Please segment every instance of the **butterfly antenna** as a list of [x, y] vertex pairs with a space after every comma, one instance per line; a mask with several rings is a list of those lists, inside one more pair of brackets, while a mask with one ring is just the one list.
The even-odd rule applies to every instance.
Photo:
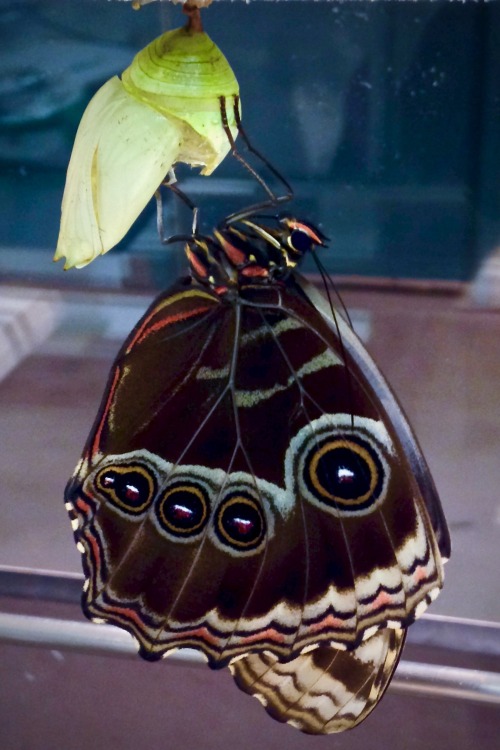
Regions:
[[313, 253], [314, 260], [321, 276], [325, 291], [326, 296], [327, 296], [332, 313], [334, 313], [334, 308], [330, 293], [330, 289], [334, 289], [335, 297], [338, 302], [342, 312], [351, 330], [353, 330], [353, 325], [348, 311], [339, 292], [338, 291], [335, 284], [316, 253]]
[[312, 255], [317, 268], [320, 274], [338, 337], [341, 355], [345, 365], [348, 399], [350, 407], [351, 423], [351, 428], [354, 429], [354, 393], [352, 376], [348, 364], [347, 355], [342, 336], [338, 322], [337, 312], [333, 303], [330, 291], [331, 288], [335, 289], [335, 293], [351, 329], [353, 329], [352, 323], [349, 314], [343, 301], [335, 286], [335, 284], [319, 259], [316, 252], [312, 249]]

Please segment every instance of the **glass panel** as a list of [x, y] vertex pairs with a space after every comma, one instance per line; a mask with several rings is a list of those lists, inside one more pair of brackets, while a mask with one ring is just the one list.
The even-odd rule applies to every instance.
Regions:
[[[241, 84], [245, 129], [295, 186], [300, 210], [322, 225], [334, 249], [325, 262], [335, 273], [465, 280], [498, 241], [499, 93], [498, 59], [500, 9], [497, 3], [301, 3], [271, 3], [237, 4], [216, 3], [204, 15], [206, 28], [231, 62]], [[119, 247], [131, 260], [123, 266], [118, 250], [96, 270], [64, 275], [47, 263], [57, 239], [59, 210], [65, 172], [77, 123], [92, 93], [106, 80], [126, 67], [134, 54], [162, 29], [182, 24], [179, 9], [153, 4], [134, 14], [126, 3], [78, 2], [13, 3], [4, 1], [0, 25], [4, 78], [0, 116], [0, 185], [4, 196], [0, 227], [0, 270], [17, 275], [51, 276], [56, 284], [119, 282], [161, 285], [176, 272], [173, 249], [159, 247], [152, 205]], [[201, 206], [207, 230], [223, 216], [260, 196], [259, 190], [237, 164], [227, 160], [210, 180], [183, 173], [182, 185]], [[172, 198], [167, 201], [167, 225], [172, 232], [189, 228], [189, 221]]]
[[[489, 264], [499, 240], [500, 5], [496, 3], [216, 3], [203, 15], [206, 29], [231, 62], [241, 85], [245, 128], [253, 140], [295, 186], [297, 211], [320, 225], [331, 241], [331, 250], [322, 253], [326, 267], [337, 276], [355, 328], [392, 383], [418, 435], [443, 501], [454, 544], [445, 587], [431, 614], [500, 622], [499, 544], [500, 402], [498, 395], [500, 319], [494, 311], [473, 306], [487, 287], [471, 295], [466, 285], [483, 261]], [[120, 246], [84, 270], [65, 273], [50, 262], [56, 242], [65, 172], [76, 128], [88, 100], [103, 82], [126, 67], [135, 53], [163, 30], [185, 22], [177, 7], [154, 3], [133, 14], [128, 3], [49, 0], [43, 3], [0, 0], [0, 45], [3, 75], [0, 97], [0, 465], [1, 488], [0, 565], [59, 571], [68, 576], [54, 594], [53, 584], [31, 574], [0, 590], [0, 611], [82, 621], [77, 602], [82, 567], [62, 501], [64, 485], [78, 459], [102, 395], [109, 368], [120, 344], [151, 301], [153, 293], [187, 271], [182, 250], [159, 245], [154, 206], [149, 206]], [[5, 746], [88, 748], [89, 739], [122, 748], [165, 744], [210, 747], [224, 743], [272, 748], [286, 740], [291, 749], [325, 742], [284, 729], [268, 719], [258, 704], [234, 689], [228, 676], [197, 667], [166, 664], [157, 667], [122, 658], [1, 644], [0, 736]], [[498, 744], [498, 715], [492, 707], [397, 694], [393, 690], [366, 725], [334, 742], [345, 747], [478, 747], [488, 750]], [[469, 631], [447, 630], [439, 620], [440, 646], [429, 646], [432, 619], [413, 627], [405, 659], [498, 672], [498, 630], [479, 625], [481, 645], [470, 647]], [[210, 179], [179, 168], [180, 185], [200, 206], [204, 231], [208, 231], [225, 215], [262, 197], [261, 191], [235, 161], [228, 159]], [[170, 232], [189, 231], [190, 215], [174, 196], [166, 196], [165, 221]], [[498, 305], [498, 287], [494, 270], [487, 278]], [[444, 637], [457, 646], [446, 653]]]
[[[352, 732], [328, 738], [308, 736], [272, 721], [257, 702], [235, 689], [228, 671], [215, 672], [198, 666], [181, 666], [167, 662], [151, 665], [136, 659], [82, 655], [66, 652], [3, 646], [0, 650], [0, 699], [2, 707], [2, 737], [6, 747], [26, 747], [37, 750], [56, 745], [74, 750], [87, 750], [90, 743], [118, 747], [122, 750], [134, 750], [138, 747], [199, 747], [216, 750], [223, 746], [252, 750], [257, 746], [278, 750], [285, 745], [292, 750], [306, 750], [337, 746], [347, 749], [401, 747], [413, 750], [439, 746], [467, 750], [476, 743], [483, 750], [496, 750], [498, 743], [498, 708], [392, 694], [386, 695], [370, 719]], [[31, 720], [19, 721], [21, 711]]]

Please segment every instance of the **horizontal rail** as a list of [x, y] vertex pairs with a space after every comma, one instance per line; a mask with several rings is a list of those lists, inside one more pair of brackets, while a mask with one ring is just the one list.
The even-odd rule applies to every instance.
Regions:
[[[437, 615], [425, 613], [409, 630], [407, 640], [409, 644], [466, 653], [487, 655], [491, 657], [500, 657], [500, 623]], [[81, 574], [71, 573], [63, 573], [5, 566], [0, 566], [0, 597], [7, 597], [11, 599], [27, 599], [37, 601], [51, 601], [76, 605], [80, 603], [84, 578]]]
[[[126, 656], [137, 655], [137, 647], [134, 640], [125, 632], [115, 627], [75, 621], [7, 613], [0, 613], [0, 642], [19, 645]], [[438, 697], [500, 706], [500, 674], [470, 669], [411, 662], [402, 660], [390, 687], [392, 692], [427, 697]], [[204, 660], [200, 652], [184, 649], [171, 654], [170, 660], [202, 664]]]

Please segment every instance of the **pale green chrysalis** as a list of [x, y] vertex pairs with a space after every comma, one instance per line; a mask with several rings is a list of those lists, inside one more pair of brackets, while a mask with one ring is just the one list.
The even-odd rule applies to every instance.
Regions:
[[109, 250], [121, 240], [149, 201], [174, 164], [180, 161], [201, 168], [201, 174], [208, 175], [219, 165], [230, 149], [230, 143], [222, 124], [220, 99], [224, 97], [229, 127], [233, 136], [237, 134], [234, 106], [240, 87], [224, 55], [205, 33], [188, 22], [188, 26], [164, 33], [139, 52], [120, 78], [114, 76], [95, 95], [89, 104], [79, 125], [68, 169], [62, 204], [60, 231], [54, 260], [66, 257], [65, 268], [82, 267]]

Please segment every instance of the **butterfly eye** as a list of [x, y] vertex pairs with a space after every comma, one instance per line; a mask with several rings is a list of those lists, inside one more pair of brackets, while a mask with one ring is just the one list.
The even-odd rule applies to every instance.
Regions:
[[109, 466], [101, 470], [96, 476], [95, 483], [99, 492], [104, 495], [109, 502], [121, 511], [131, 515], [140, 515], [149, 507], [156, 493], [156, 481], [144, 466], [133, 466], [121, 465], [119, 466]]
[[304, 479], [310, 491], [316, 498], [340, 511], [349, 512], [361, 512], [367, 510], [379, 499], [384, 482], [384, 471], [378, 456], [372, 446], [360, 439], [336, 437], [324, 442], [311, 451], [304, 464]]
[[291, 249], [300, 255], [303, 255], [310, 251], [314, 243], [312, 236], [304, 229], [293, 229], [288, 239], [288, 243]]
[[238, 551], [253, 551], [259, 547], [266, 534], [266, 524], [262, 510], [256, 500], [237, 493], [225, 499], [219, 507], [216, 520], [216, 533], [222, 543]]
[[187, 538], [198, 534], [204, 526], [208, 517], [209, 507], [208, 499], [204, 489], [200, 486], [183, 483], [169, 487], [161, 498], [155, 509], [156, 515], [161, 528], [171, 535]]

